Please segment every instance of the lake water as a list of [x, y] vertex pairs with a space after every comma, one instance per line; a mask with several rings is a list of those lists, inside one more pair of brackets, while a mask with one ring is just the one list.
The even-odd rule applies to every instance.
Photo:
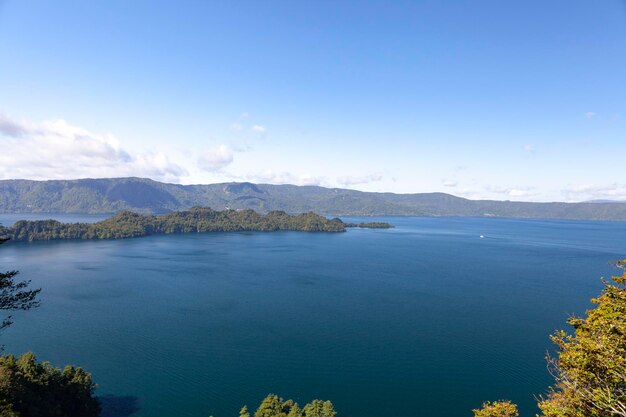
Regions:
[[20, 220], [41, 220], [54, 219], [63, 222], [82, 222], [91, 223], [106, 219], [106, 218], [111, 217], [111, 214], [79, 214], [57, 213], [0, 213], [0, 225], [7, 227], [11, 226], [16, 222]]
[[[397, 226], [389, 230], [356, 230], [335, 234], [289, 232], [174, 235], [112, 241], [76, 241], [9, 244], [0, 246], [0, 269], [19, 269], [22, 277], [43, 288], [41, 308], [15, 315], [15, 324], [0, 336], [8, 352], [19, 353], [29, 350], [56, 365], [78, 364], [93, 373], [100, 395], [106, 396], [107, 416], [157, 417], [188, 416], [236, 416], [243, 403], [255, 407], [268, 392], [305, 402], [315, 398], [332, 399], [340, 416], [383, 417], [391, 416], [466, 417], [483, 401], [507, 398], [519, 403], [523, 416], [535, 415], [534, 395], [542, 394], [551, 381], [544, 364], [550, 333], [563, 326], [570, 313], [582, 314], [601, 287], [600, 276], [614, 272], [607, 262], [626, 256], [626, 223], [457, 218], [384, 218]], [[0, 223], [11, 224], [12, 219], [0, 216]]]

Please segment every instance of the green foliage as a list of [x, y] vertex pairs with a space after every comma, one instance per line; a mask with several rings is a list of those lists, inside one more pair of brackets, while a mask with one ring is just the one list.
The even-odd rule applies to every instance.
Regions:
[[9, 228], [0, 227], [0, 237], [10, 238], [16, 241], [56, 240], [63, 239], [118, 239], [160, 234], [183, 233], [256, 231], [270, 232], [274, 231], [345, 232], [345, 224], [339, 219], [330, 220], [314, 213], [291, 215], [281, 211], [276, 211], [261, 215], [252, 210], [232, 210], [216, 211], [206, 207], [194, 207], [187, 211], [173, 212], [162, 216], [143, 215], [129, 211], [125, 211], [105, 220], [95, 223], [77, 223], [65, 224], [54, 220], [32, 221], [19, 221]]
[[[284, 400], [275, 394], [270, 394], [261, 402], [253, 417], [335, 417], [336, 413], [332, 404], [330, 401], [315, 400], [301, 408], [297, 403], [292, 400]], [[240, 412], [240, 417], [249, 416], [248, 410], [245, 405]]]
[[293, 403], [293, 404], [289, 409], [287, 416], [288, 417], [304, 417], [304, 415], [303, 411], [299, 406], [297, 403]]
[[[36, 299], [41, 289], [30, 290], [28, 287], [31, 281], [25, 281], [17, 282], [13, 279], [18, 275], [18, 271], [8, 271], [4, 273], [0, 272], [0, 310], [10, 311], [23, 310], [27, 310], [39, 306], [39, 301]], [[11, 316], [6, 316], [0, 323], [0, 331], [4, 329], [12, 324]], [[0, 245], [7, 240], [0, 238]]]
[[474, 417], [518, 417], [519, 413], [516, 405], [508, 401], [496, 401], [492, 402], [485, 402], [480, 409], [473, 409]]
[[278, 396], [274, 394], [270, 394], [264, 399], [258, 408], [253, 417], [287, 417], [283, 411], [283, 401]]
[[336, 413], [332, 404], [330, 401], [314, 400], [303, 408], [303, 412], [304, 416], [309, 417], [335, 417]]
[[100, 405], [98, 399], [93, 396], [95, 387], [90, 374], [79, 368], [67, 365], [63, 370], [53, 367], [47, 362], [37, 363], [35, 356], [31, 353], [27, 353], [18, 358], [10, 355], [0, 357], [0, 416], [13, 417], [97, 417], [100, 413]]
[[474, 201], [442, 193], [401, 194], [362, 192], [353, 190], [306, 186], [235, 183], [200, 185], [184, 185], [162, 183], [143, 178], [110, 178], [104, 179], [59, 180], [50, 181], [0, 180], [0, 212], [24, 213], [29, 212], [110, 213], [128, 210], [147, 214], [164, 213], [174, 210], [184, 210], [194, 206], [209, 206], [220, 210], [231, 209], [253, 209], [264, 214], [273, 210], [283, 210], [289, 213], [300, 213], [312, 211], [325, 214], [366, 216], [374, 215], [421, 216], [492, 216], [503, 217], [626, 220], [626, 204], [616, 203], [535, 203], [500, 201]]
[[[596, 307], [588, 311], [586, 318], [573, 317], [567, 322], [575, 328], [573, 336], [559, 330], [552, 338], [558, 349], [558, 358], [548, 357], [549, 368], [557, 383], [546, 398], [538, 404], [546, 417], [572, 417], [576, 416], [595, 417], [626, 416], [626, 271], [620, 276], [613, 276], [613, 283], [607, 281], [600, 297], [592, 300]], [[626, 264], [626, 259], [615, 264], [623, 270]]]
[[[573, 317], [567, 321], [574, 329], [574, 335], [559, 330], [551, 337], [558, 349], [558, 357], [547, 356], [549, 369], [555, 380], [555, 385], [551, 388], [547, 397], [540, 400], [538, 405], [544, 417], [626, 417], [626, 271], [619, 276], [614, 276], [612, 281], [604, 281], [605, 286], [600, 296], [592, 300], [596, 307], [587, 311], [585, 318]], [[476, 417], [517, 416], [517, 409], [509, 401], [484, 404], [482, 409], [474, 411]], [[623, 271], [626, 267], [626, 260], [615, 263]]]

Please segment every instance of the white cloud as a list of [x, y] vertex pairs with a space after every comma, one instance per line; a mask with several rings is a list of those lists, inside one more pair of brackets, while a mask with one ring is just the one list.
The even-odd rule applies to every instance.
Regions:
[[475, 186], [474, 187], [464, 188], [456, 188], [454, 191], [454, 195], [460, 196], [471, 199], [482, 200], [503, 200], [526, 201], [532, 201], [531, 197], [535, 197], [540, 195], [534, 187], [514, 187], [492, 186], [485, 187]]
[[537, 151], [536, 150], [534, 146], [530, 144], [525, 144], [523, 148], [524, 152], [528, 153], [529, 154], [533, 154]]
[[614, 184], [606, 184], [602, 185], [596, 184], [587, 184], [579, 185], [563, 190], [563, 193], [568, 201], [582, 201], [602, 199], [613, 200], [622, 200], [626, 199], [626, 184], [612, 183]]
[[260, 125], [253, 125], [251, 128], [251, 129], [254, 133], [261, 134], [265, 134], [267, 130], [268, 129], [264, 126]]
[[162, 152], [147, 152], [135, 156], [133, 162], [133, 168], [128, 170], [128, 175], [144, 177], [148, 177], [154, 179], [161, 179], [167, 181], [179, 182], [181, 176], [188, 176], [188, 172], [180, 166], [172, 162], [168, 156]]
[[585, 118], [589, 120], [593, 119], [596, 115], [596, 113], [591, 111], [584, 113]]
[[369, 174], [367, 175], [357, 175], [341, 176], [336, 179], [337, 184], [343, 187], [348, 187], [356, 185], [367, 184], [380, 181], [384, 178], [379, 174]]
[[446, 187], [454, 187], [458, 186], [458, 181], [457, 181], [453, 179], [445, 179], [442, 181], [442, 185]]
[[250, 114], [246, 112], [242, 112], [239, 116], [230, 126], [231, 130], [243, 133], [244, 131], [251, 132], [257, 135], [264, 136], [267, 132], [266, 126], [256, 123], [255, 125], [250, 119]]
[[517, 189], [513, 188], [508, 191], [508, 195], [512, 197], [523, 197], [532, 196], [537, 194], [529, 190]]
[[537, 195], [537, 193], [533, 187], [512, 187], [494, 186], [486, 187], [486, 191], [491, 192], [489, 193], [504, 195], [510, 197], [529, 197]]
[[297, 175], [286, 172], [277, 172], [269, 170], [259, 173], [251, 174], [246, 177], [246, 180], [259, 183], [280, 184], [310, 185], [322, 185], [326, 183], [325, 177], [318, 177], [307, 173], [305, 174]]
[[347, 176], [342, 176], [331, 178], [324, 176], [317, 176], [309, 173], [299, 174], [295, 174], [287, 172], [278, 172], [269, 170], [257, 173], [252, 173], [239, 179], [259, 183], [279, 184], [312, 185], [333, 188], [349, 188], [356, 185], [374, 183], [382, 180], [383, 176], [379, 174], [374, 174]]
[[29, 125], [25, 122], [19, 122], [12, 119], [6, 115], [0, 113], [0, 135], [11, 137], [22, 137], [32, 131], [34, 127]]
[[213, 172], [221, 170], [233, 162], [234, 158], [233, 151], [227, 146], [223, 144], [215, 148], [210, 149], [198, 158], [198, 166], [203, 170]]
[[172, 162], [166, 154], [159, 152], [132, 154], [122, 148], [120, 141], [112, 135], [95, 133], [81, 127], [75, 126], [61, 119], [56, 119], [40, 123], [18, 122], [2, 114], [0, 118], [0, 178], [59, 179], [96, 177], [147, 176], [158, 180], [171, 181], [178, 181], [181, 176], [187, 175], [187, 170]]

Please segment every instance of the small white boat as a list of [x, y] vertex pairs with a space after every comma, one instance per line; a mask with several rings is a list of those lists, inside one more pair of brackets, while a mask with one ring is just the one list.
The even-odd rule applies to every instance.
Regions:
[[484, 235], [480, 235], [481, 240], [483, 237], [484, 239]]

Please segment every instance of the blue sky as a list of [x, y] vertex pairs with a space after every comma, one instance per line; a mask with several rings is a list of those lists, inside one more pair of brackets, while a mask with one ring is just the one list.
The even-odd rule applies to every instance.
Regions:
[[233, 181], [309, 184], [374, 191], [411, 192], [441, 191], [465, 197], [540, 201], [626, 198], [626, 1], [552, 0], [513, 2], [497, 0], [343, 2], [67, 1], [0, 0], [0, 178], [48, 179], [139, 175], [182, 184]]

